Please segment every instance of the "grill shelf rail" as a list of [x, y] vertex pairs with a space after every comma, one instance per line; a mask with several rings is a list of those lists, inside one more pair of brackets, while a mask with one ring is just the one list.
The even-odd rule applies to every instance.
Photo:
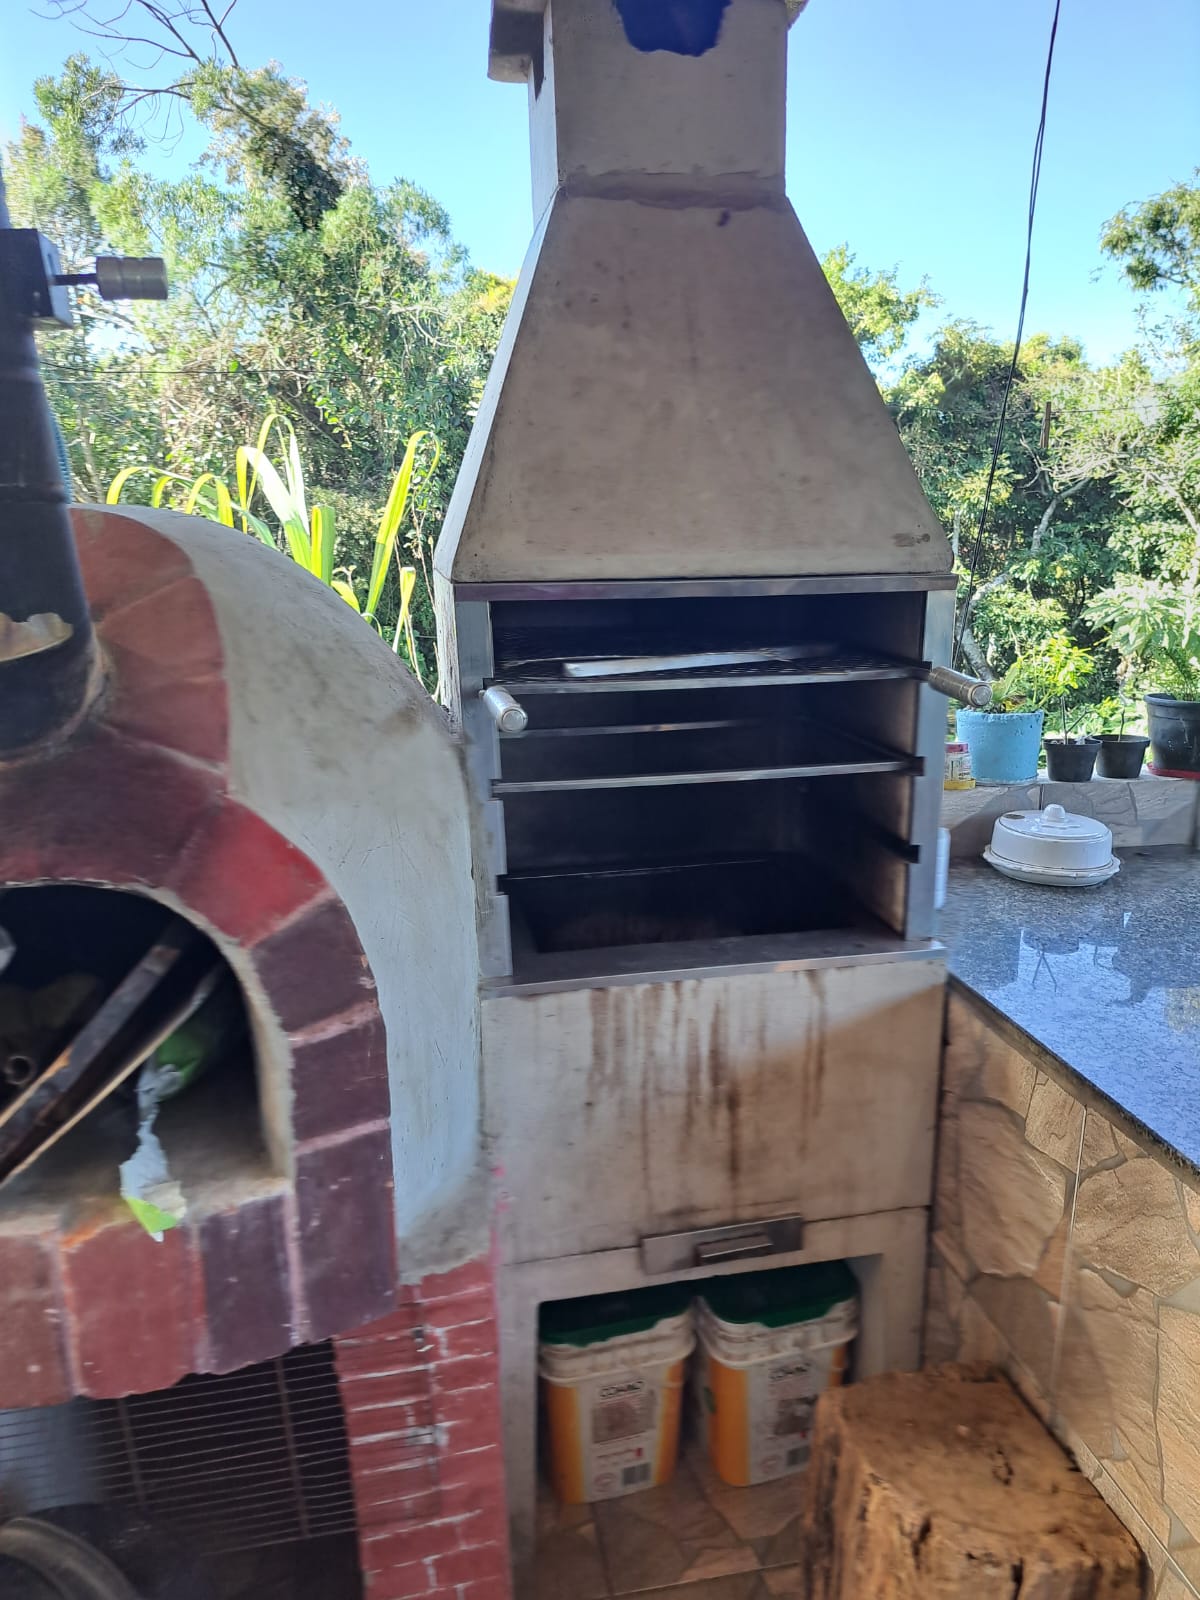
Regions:
[[694, 765], [677, 768], [668, 764], [665, 770], [512, 778], [502, 777], [492, 783], [492, 794], [498, 798], [518, 794], [779, 780], [857, 774], [888, 773], [920, 774], [925, 768], [922, 759], [861, 735], [826, 727], [809, 719], [796, 717], [784, 726], [728, 719], [666, 725], [646, 724], [595, 728], [555, 729], [502, 737], [506, 747], [510, 739], [527, 743], [564, 734], [594, 735], [601, 744], [615, 735], [661, 734], [667, 742], [666, 750], [658, 740], [647, 741], [649, 758], [670, 761], [668, 752], [676, 734], [689, 735], [713, 730], [758, 731], [799, 747], [788, 752], [795, 758], [750, 766]]
[[908, 661], [875, 652], [841, 651], [784, 667], [778, 661], [610, 677], [572, 678], [565, 676], [562, 660], [527, 661], [513, 664], [513, 670], [487, 679], [488, 685], [503, 688], [516, 698], [536, 694], [577, 694], [741, 687], [872, 681], [927, 677], [931, 667], [926, 662]]

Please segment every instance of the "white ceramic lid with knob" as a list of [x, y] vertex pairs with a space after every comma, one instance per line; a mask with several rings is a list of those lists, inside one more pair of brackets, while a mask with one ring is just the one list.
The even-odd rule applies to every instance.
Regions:
[[985, 859], [1001, 873], [1021, 881], [1068, 886], [1088, 886], [1104, 882], [1120, 870], [1120, 863], [1113, 855], [1111, 830], [1095, 819], [1066, 811], [1061, 805], [1053, 804], [1041, 809], [1006, 812], [996, 819], [990, 844], [983, 852]]

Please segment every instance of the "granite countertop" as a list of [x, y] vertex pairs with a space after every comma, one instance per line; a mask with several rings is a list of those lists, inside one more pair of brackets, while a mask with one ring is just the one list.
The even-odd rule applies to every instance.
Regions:
[[1123, 870], [1099, 888], [1073, 889], [1028, 885], [1005, 878], [981, 860], [954, 864], [939, 932], [949, 948], [951, 973], [1164, 1145], [1194, 1167], [1200, 1168], [1200, 856], [1184, 849], [1118, 849]]

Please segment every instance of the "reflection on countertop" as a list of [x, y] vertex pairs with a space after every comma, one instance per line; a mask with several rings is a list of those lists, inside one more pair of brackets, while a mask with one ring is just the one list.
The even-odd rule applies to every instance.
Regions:
[[1122, 872], [1099, 888], [1069, 889], [1024, 884], [1005, 878], [981, 861], [954, 865], [939, 932], [950, 949], [950, 972], [1194, 1167], [1200, 1167], [1200, 855], [1181, 849], [1121, 850]]

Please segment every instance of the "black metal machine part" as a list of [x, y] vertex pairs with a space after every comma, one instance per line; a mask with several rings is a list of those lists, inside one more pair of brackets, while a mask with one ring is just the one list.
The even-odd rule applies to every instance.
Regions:
[[96, 683], [95, 644], [69, 518], [68, 498], [54, 424], [38, 365], [34, 328], [71, 326], [68, 286], [92, 281], [110, 297], [163, 298], [166, 283], [160, 263], [97, 261], [95, 274], [62, 274], [55, 246], [33, 230], [12, 230], [0, 181], [0, 760], [14, 757], [71, 728], [85, 710]]
[[216, 1590], [197, 1559], [176, 1537], [138, 1515], [121, 1507], [83, 1504], [39, 1512], [36, 1516], [18, 1517], [0, 1525], [0, 1592], [6, 1600], [215, 1600]]

